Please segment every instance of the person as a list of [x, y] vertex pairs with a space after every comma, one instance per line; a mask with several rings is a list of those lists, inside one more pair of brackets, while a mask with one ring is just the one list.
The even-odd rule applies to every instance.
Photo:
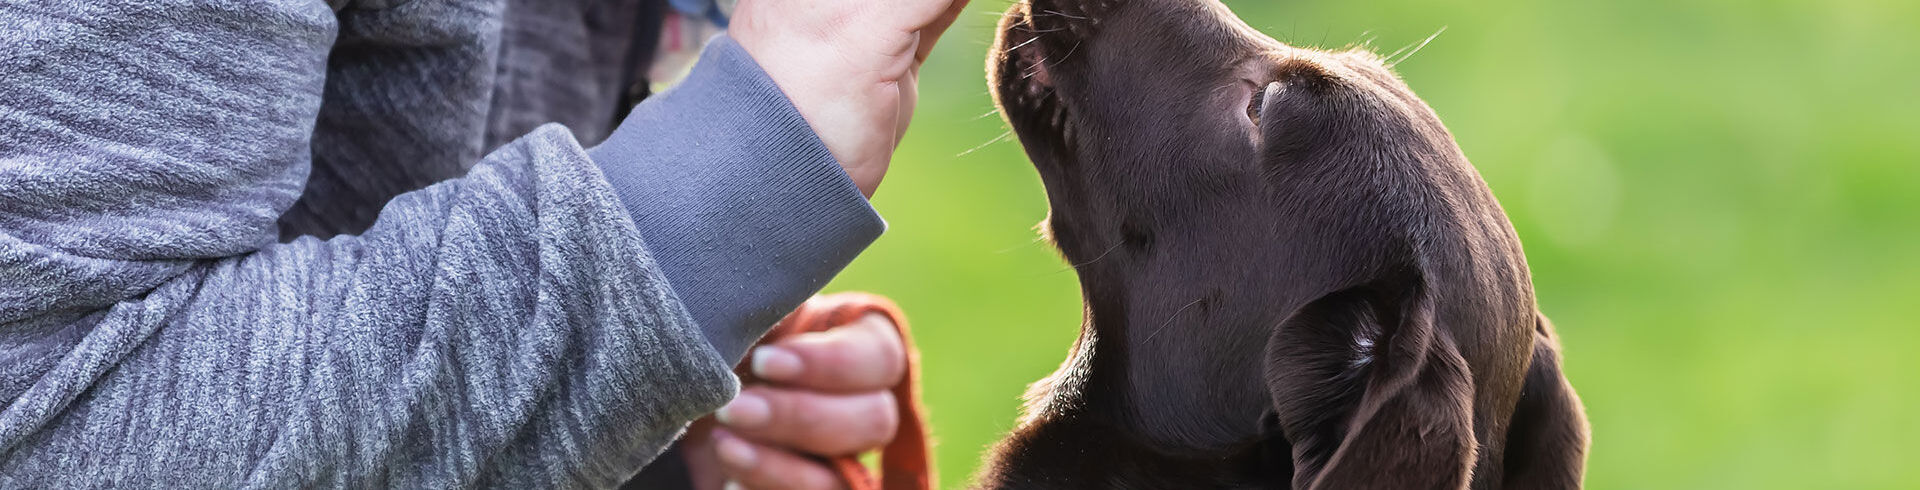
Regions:
[[776, 319], [816, 291], [885, 227], [868, 204], [911, 117], [918, 68], [967, 0], [741, 0], [731, 10], [729, 33], [713, 40], [681, 84], [630, 107], [653, 50], [661, 0], [339, 0], [62, 2], [0, 3], [0, 398], [0, 488], [120, 487], [217, 488], [615, 487], [648, 466], [693, 419], [721, 409], [716, 453], [683, 455], [701, 486], [723, 479], [745, 488], [824, 488], [838, 484], [810, 457], [878, 446], [890, 428], [864, 415], [890, 403], [881, 388], [899, 375], [899, 339], [873, 320], [759, 349], [749, 365], [776, 385], [741, 388], [729, 370]]

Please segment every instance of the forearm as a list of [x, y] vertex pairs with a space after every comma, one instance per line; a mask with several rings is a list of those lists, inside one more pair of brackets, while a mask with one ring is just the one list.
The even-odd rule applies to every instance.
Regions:
[[[470, 175], [396, 198], [366, 234], [327, 241], [304, 239], [198, 265], [139, 298], [119, 303], [27, 345], [65, 352], [0, 420], [0, 486], [33, 486], [57, 481], [150, 482], [184, 486], [396, 486], [598, 487], [618, 484], [674, 439], [687, 422], [731, 399], [737, 387], [726, 364], [707, 346], [657, 268], [627, 213], [583, 151], [562, 128], [549, 126], [491, 156]], [[84, 446], [86, 461], [68, 458]]]

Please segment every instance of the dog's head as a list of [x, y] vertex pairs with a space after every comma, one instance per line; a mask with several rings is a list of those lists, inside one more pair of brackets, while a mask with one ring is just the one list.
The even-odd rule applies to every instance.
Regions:
[[[1477, 292], [1509, 324], [1532, 307], [1518, 246], [1492, 198], [1431, 110], [1374, 54], [1366, 50], [1324, 51], [1287, 46], [1250, 28], [1216, 0], [1020, 0], [1003, 19], [987, 66], [992, 94], [1042, 177], [1052, 208], [1043, 229], [1081, 276], [1088, 318], [1071, 358], [1052, 376], [1034, 385], [1021, 427], [999, 449], [983, 480], [992, 487], [1187, 488], [1250, 486], [1287, 481], [1288, 440], [1274, 421], [1277, 379], [1312, 366], [1276, 366], [1272, 343], [1276, 328], [1323, 305], [1327, 315], [1356, 318], [1309, 342], [1352, 363], [1324, 376], [1362, 376], [1369, 363], [1384, 356], [1373, 342], [1395, 331], [1397, 322], [1434, 317], [1433, 268], [1453, 268], [1458, 257], [1486, 262], [1472, 276], [1494, 285]], [[1358, 393], [1314, 393], [1329, 404], [1356, 403]]]

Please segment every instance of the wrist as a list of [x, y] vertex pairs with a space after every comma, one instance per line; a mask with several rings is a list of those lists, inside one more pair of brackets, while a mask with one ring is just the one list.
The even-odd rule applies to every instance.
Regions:
[[723, 36], [712, 42], [685, 82], [640, 104], [607, 141], [589, 152], [626, 204], [661, 269], [717, 351], [736, 361], [750, 342], [792, 308], [822, 286], [883, 230], [884, 224], [797, 109], [740, 45]]
[[840, 37], [839, 33], [810, 31], [795, 28], [799, 21], [767, 23], [752, 4], [743, 4], [729, 34], [762, 69], [812, 129], [862, 194], [871, 197], [885, 174], [899, 135], [895, 128], [903, 127], [905, 120], [898, 114], [901, 103], [901, 82], [894, 80], [877, 80], [849, 74], [870, 71], [846, 67], [843, 44], [859, 41]]

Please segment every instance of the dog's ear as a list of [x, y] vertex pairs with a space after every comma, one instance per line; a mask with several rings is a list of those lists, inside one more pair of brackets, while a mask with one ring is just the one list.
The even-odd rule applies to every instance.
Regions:
[[1472, 415], [1472, 384], [1466, 363], [1450, 339], [1436, 327], [1433, 301], [1418, 273], [1408, 272], [1323, 296], [1303, 307], [1274, 331], [1266, 353], [1266, 378], [1280, 428], [1291, 445], [1295, 489], [1462, 489], [1467, 485], [1475, 455]]
[[1544, 315], [1536, 312], [1535, 342], [1525, 381], [1508, 430], [1502, 485], [1507, 488], [1581, 488], [1590, 431], [1580, 401], [1561, 371], [1560, 347], [1551, 324]]

